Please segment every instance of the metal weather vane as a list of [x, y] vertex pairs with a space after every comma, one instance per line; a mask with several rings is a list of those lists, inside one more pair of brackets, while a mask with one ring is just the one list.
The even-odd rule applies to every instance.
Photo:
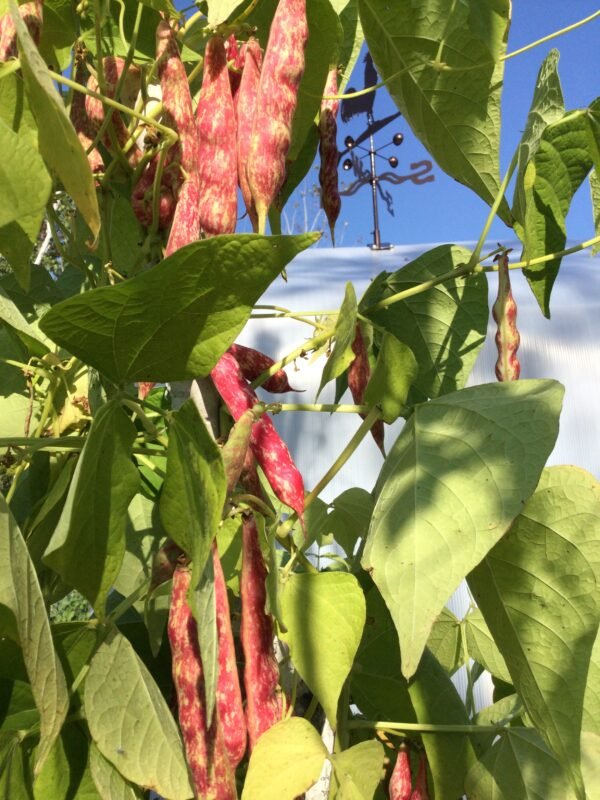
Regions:
[[[400, 111], [380, 120], [376, 121], [372, 115], [376, 90], [364, 95], [343, 100], [341, 107], [341, 120], [347, 123], [352, 117], [362, 114], [367, 115], [367, 128], [357, 137], [347, 136], [344, 143], [346, 149], [339, 154], [339, 161], [350, 152], [350, 157], [345, 159], [342, 164], [344, 171], [353, 170], [356, 180], [345, 189], [340, 191], [340, 195], [347, 196], [353, 195], [363, 186], [370, 185], [372, 190], [373, 216], [374, 224], [372, 250], [390, 249], [391, 245], [381, 243], [379, 226], [378, 193], [385, 204], [388, 212], [394, 217], [393, 199], [391, 193], [383, 188], [381, 184], [387, 182], [397, 185], [409, 181], [416, 185], [421, 185], [436, 180], [432, 172], [432, 162], [428, 160], [411, 163], [410, 168], [413, 172], [403, 175], [397, 175], [388, 171], [378, 174], [376, 167], [376, 157], [384, 158], [394, 170], [399, 164], [397, 156], [383, 157], [380, 151], [391, 145], [400, 146], [405, 139], [402, 133], [395, 133], [391, 141], [375, 149], [374, 135], [400, 116]], [[369, 53], [365, 55], [364, 89], [370, 88], [376, 85], [378, 76]], [[362, 159], [369, 155], [369, 167], [363, 166]], [[361, 145], [368, 140], [369, 144], [368, 148]], [[364, 155], [358, 156], [360, 150], [364, 151]], [[356, 91], [350, 88], [349, 92]]]

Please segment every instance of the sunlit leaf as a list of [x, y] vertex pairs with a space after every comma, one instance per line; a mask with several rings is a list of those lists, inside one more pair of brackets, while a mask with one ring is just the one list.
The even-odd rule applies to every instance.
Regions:
[[355, 358], [352, 346], [355, 336], [357, 305], [356, 297], [353, 285], [349, 281], [346, 286], [344, 299], [337, 317], [334, 334], [335, 346], [324, 367], [318, 392], [317, 397], [328, 382], [334, 380], [346, 370]]
[[333, 754], [330, 758], [335, 774], [337, 789], [335, 796], [338, 800], [370, 800], [382, 778], [385, 753], [383, 746], [379, 741], [373, 740], [362, 742], [346, 750]]

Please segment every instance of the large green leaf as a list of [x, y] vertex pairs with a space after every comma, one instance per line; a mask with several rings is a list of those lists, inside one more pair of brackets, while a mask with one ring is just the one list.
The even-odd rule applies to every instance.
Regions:
[[331, 504], [332, 509], [324, 523], [324, 527], [333, 534], [334, 539], [344, 550], [349, 559], [353, 556], [358, 541], [366, 536], [374, 506], [373, 498], [369, 492], [358, 487], [354, 487], [344, 491], [333, 500]]
[[324, 367], [318, 391], [317, 397], [328, 382], [334, 380], [348, 368], [355, 358], [352, 346], [355, 336], [357, 313], [357, 304], [355, 291], [352, 283], [348, 282], [345, 289], [345, 295], [337, 317], [333, 337], [335, 341], [335, 346]]
[[[499, 188], [500, 99], [503, 79], [503, 64], [499, 59], [504, 55], [510, 18], [510, 0], [423, 0], [417, 3], [391, 3], [387, 0], [359, 0], [359, 11], [366, 41], [378, 71], [392, 97], [413, 131], [439, 165], [452, 177], [472, 189], [491, 206]], [[499, 213], [509, 225], [512, 217], [504, 201]], [[451, 68], [448, 72], [429, 64], [438, 60]]]
[[509, 728], [479, 762], [473, 765], [467, 777], [466, 789], [469, 800], [573, 800], [574, 796], [562, 771], [558, 762], [536, 731], [523, 729], [517, 730]]
[[554, 381], [521, 381], [477, 386], [417, 406], [386, 459], [380, 479], [380, 490], [363, 556], [363, 567], [369, 570], [386, 601], [399, 633], [403, 672], [408, 678], [415, 672], [433, 624], [447, 600], [463, 579], [501, 538], [532, 492], [556, 440], [563, 388]]
[[242, 800], [293, 800], [311, 787], [318, 779], [326, 757], [328, 753], [317, 730], [305, 719], [298, 717], [292, 717], [273, 726], [260, 737], [252, 753], [242, 794]]
[[15, 0], [9, 0], [9, 6], [18, 36], [20, 60], [26, 89], [34, 116], [37, 121], [40, 151], [48, 167], [57, 174], [67, 192], [72, 198], [84, 217], [93, 236], [97, 237], [100, 227], [100, 215], [93, 177], [85, 151], [66, 112], [63, 101], [55, 88], [47, 68], [22, 19], [19, 14]]
[[25, 746], [21, 744], [19, 735], [13, 732], [7, 733], [0, 732], [0, 800], [31, 800], [30, 783], [26, 761], [27, 757]]
[[[30, 394], [26, 379], [21, 369], [5, 362], [5, 358], [23, 362], [27, 360], [27, 352], [23, 344], [15, 338], [9, 329], [5, 327], [0, 327], [0, 436], [5, 437], [21, 437], [27, 434], [26, 423], [32, 407]], [[34, 404], [33, 415], [30, 424], [34, 424], [38, 404]], [[0, 452], [4, 452], [5, 448], [0, 446]]]
[[105, 759], [92, 741], [90, 748], [89, 764], [92, 777], [97, 790], [102, 800], [139, 800], [140, 796], [139, 790], [127, 782], [121, 775], [112, 763]]
[[419, 370], [419, 366], [410, 348], [393, 335], [386, 333], [383, 337], [374, 370], [369, 381], [365, 395], [365, 402], [372, 404], [380, 404], [384, 421], [389, 424], [393, 423], [401, 414], [405, 407], [411, 385], [417, 377]]
[[580, 766], [580, 736], [589, 663], [598, 628], [600, 605], [596, 572], [600, 559], [600, 484], [587, 473], [574, 467], [560, 467], [544, 471], [536, 491], [506, 536], [490, 551], [485, 559], [469, 576], [469, 584], [504, 657], [514, 684], [531, 718], [568, 772], [578, 797], [584, 797]]
[[0, 250], [12, 267], [19, 282], [26, 290], [29, 286], [30, 257], [38, 236], [52, 188], [52, 183], [38, 149], [37, 132], [20, 75], [13, 74], [0, 81], [0, 150], [2, 157], [0, 168], [0, 181], [2, 188], [0, 195]]
[[89, 601], [99, 618], [104, 618], [107, 596], [121, 567], [125, 550], [125, 532], [127, 521], [127, 509], [139, 486], [139, 474], [131, 460], [131, 448], [136, 435], [135, 427], [116, 400], [105, 404], [96, 415], [76, 468], [60, 519], [44, 556], [44, 562], [61, 575], [66, 583], [78, 589]]
[[[595, 236], [600, 238], [600, 179], [598, 171], [600, 168], [596, 168], [589, 174], [590, 189], [594, 222]], [[597, 242], [592, 248], [592, 254], [597, 254], [600, 250], [600, 242]]]
[[0, 322], [10, 328], [18, 336], [28, 349], [31, 354], [41, 357], [48, 352], [48, 347], [42, 340], [39, 334], [29, 323], [0, 285]]
[[331, 4], [338, 15], [343, 29], [343, 38], [338, 56], [338, 63], [343, 66], [343, 72], [339, 79], [338, 92], [343, 92], [348, 83], [353, 70], [358, 60], [364, 40], [362, 28], [358, 12], [358, 0], [331, 0]]
[[161, 381], [200, 377], [208, 374], [219, 357], [234, 340], [249, 317], [254, 304], [291, 259], [318, 239], [319, 234], [304, 234], [296, 237], [267, 237], [255, 235], [231, 235], [214, 237], [185, 246], [152, 269], [130, 280], [111, 287], [103, 287], [69, 299], [53, 307], [42, 320], [41, 327], [47, 335], [117, 382], [128, 380]]
[[230, 17], [237, 7], [241, 4], [241, 0], [209, 0], [208, 5], [208, 25], [213, 27], [226, 21]]
[[425, 292], [404, 299], [384, 309], [370, 311], [378, 302], [425, 281], [435, 279], [469, 260], [470, 251], [451, 245], [441, 245], [424, 254], [392, 274], [382, 273], [374, 280], [359, 303], [359, 310], [380, 327], [392, 334], [409, 348], [417, 360], [419, 371], [409, 394], [410, 404], [463, 388], [486, 337], [488, 317], [488, 299], [487, 280], [484, 275], [440, 284]]
[[47, 613], [37, 577], [22, 536], [2, 495], [0, 495], [0, 630], [2, 636], [13, 636], [20, 644], [32, 691], [40, 716], [40, 741], [36, 758], [36, 774], [41, 769], [61, 729], [69, 707], [69, 701], [65, 677], [54, 648]]
[[559, 51], [553, 48], [543, 62], [538, 74], [534, 93], [526, 124], [519, 147], [517, 172], [512, 212], [515, 219], [522, 225], [524, 221], [526, 202], [524, 179], [526, 168], [529, 162], [536, 154], [540, 145], [542, 136], [547, 125], [556, 121], [564, 114], [564, 103], [562, 89], [558, 73]]
[[[530, 259], [563, 250], [567, 241], [566, 220], [573, 196], [593, 166], [593, 128], [596, 124], [594, 114], [600, 113], [600, 104], [597, 100], [595, 112], [593, 108], [569, 112], [545, 128], [535, 155], [528, 163], [523, 179], [525, 202], [523, 225], [516, 225], [515, 229], [524, 244], [523, 259]], [[550, 299], [552, 288], [561, 264], [561, 257], [550, 261], [528, 267], [523, 271], [546, 318], [550, 316]]]
[[444, 608], [434, 623], [427, 644], [428, 648], [448, 674], [452, 675], [465, 661], [464, 649], [462, 645], [461, 624], [458, 619], [448, 608]]
[[302, 678], [321, 703], [331, 725], [335, 730], [336, 724], [338, 699], [353, 662], [361, 637], [365, 621], [365, 604], [363, 592], [355, 577], [348, 573], [334, 572], [291, 574], [285, 586], [282, 599], [283, 618], [288, 630], [281, 638], [289, 645], [293, 662]]
[[127, 780], [144, 787], [150, 787], [171, 800], [187, 800], [193, 796], [181, 740], [174, 718], [151, 675], [127, 640], [116, 631], [112, 631], [92, 659], [85, 685], [85, 710], [92, 739], [102, 754]]
[[337, 800], [371, 800], [375, 791], [383, 776], [384, 760], [385, 755], [383, 746], [379, 741], [371, 740], [372, 741], [361, 742], [346, 750], [335, 753], [329, 757], [334, 769], [337, 791], [334, 796]]

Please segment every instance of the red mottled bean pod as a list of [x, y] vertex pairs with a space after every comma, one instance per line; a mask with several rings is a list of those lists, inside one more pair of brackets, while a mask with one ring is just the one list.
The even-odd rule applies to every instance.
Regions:
[[[264, 472], [277, 497], [284, 503], [297, 512], [299, 519], [303, 521], [304, 501], [304, 489], [302, 477], [296, 467], [286, 446], [275, 429], [269, 416], [266, 414], [253, 425], [250, 442], [253, 453]], [[211, 372], [211, 376], [218, 392], [236, 422], [247, 409], [252, 408], [258, 401], [256, 395], [243, 377], [235, 359], [230, 353], [225, 353]]]
[[200, 199], [199, 206], [200, 228], [205, 236], [231, 233], [235, 231], [237, 216], [237, 167], [235, 115], [224, 41], [221, 36], [213, 36], [206, 45], [202, 87], [196, 114], [199, 143], [199, 167]]
[[[335, 243], [334, 229], [341, 207], [341, 201], [338, 184], [337, 116], [339, 105], [339, 100], [332, 100], [322, 99], [319, 121], [319, 142], [320, 164], [319, 177], [321, 204], [325, 212], [331, 232], [332, 243]], [[335, 66], [329, 71], [324, 92], [325, 96], [338, 94], [338, 70]]]
[[[70, 117], [83, 148], [87, 151], [91, 145], [99, 128], [88, 117], [85, 106], [85, 94], [74, 90], [71, 104]], [[75, 54], [75, 71], [74, 78], [76, 82], [85, 87], [89, 77], [84, 57], [80, 52]], [[100, 153], [95, 147], [87, 155], [91, 170], [95, 173], [104, 171], [104, 163]]]
[[[265, 371], [271, 368], [275, 362], [274, 360], [265, 354], [255, 349], [238, 344], [233, 344], [228, 351], [235, 358], [239, 365], [243, 376], [249, 381], [253, 381]], [[299, 391], [290, 386], [286, 372], [282, 369], [280, 369], [262, 384], [262, 388], [272, 393], [282, 393]]]
[[279, 669], [275, 658], [273, 645], [274, 639], [272, 618], [265, 612], [266, 594], [265, 582], [267, 573], [259, 543], [257, 527], [253, 517], [246, 517], [243, 523], [241, 590], [242, 619], [241, 624], [241, 638], [245, 661], [244, 672], [244, 682], [246, 693], [246, 716], [251, 750], [261, 735], [285, 716], [287, 706], [285, 696], [279, 685]]
[[[108, 56], [102, 59], [105, 95], [114, 100], [117, 86], [125, 67], [125, 59], [114, 56]], [[132, 64], [128, 68], [121, 90], [119, 101], [125, 105], [133, 107], [136, 101], [141, 82], [141, 73], [138, 67]], [[105, 107], [100, 99], [87, 95], [85, 101], [86, 112], [93, 125], [99, 128], [105, 117]], [[129, 138], [127, 127], [120, 113], [113, 109], [111, 113], [111, 124], [119, 147], [123, 148]], [[141, 152], [135, 144], [128, 152], [127, 157], [130, 163], [134, 166], [140, 160]], [[99, 86], [96, 77], [90, 76], [86, 85], [91, 91], [99, 93]], [[108, 130], [104, 137], [103, 142], [107, 149], [112, 150], [112, 141]]]
[[517, 380], [520, 375], [520, 364], [517, 353], [520, 342], [520, 336], [517, 326], [517, 306], [512, 294], [509, 274], [508, 253], [498, 257], [498, 295], [492, 309], [492, 315], [497, 324], [497, 331], [495, 340], [498, 353], [498, 357], [495, 367], [496, 378], [500, 381], [506, 381]]
[[306, 17], [306, 0], [279, 0], [272, 23], [261, 73], [247, 167], [247, 175], [258, 218], [258, 231], [264, 234], [268, 211], [285, 180], [286, 160], [290, 145], [292, 124], [297, 104], [298, 89], [304, 70], [304, 51], [308, 36], [308, 27]]
[[[361, 326], [357, 321], [355, 337], [352, 346], [355, 357], [348, 370], [348, 385], [355, 403], [360, 406], [364, 401], [364, 395], [371, 373], [367, 349], [362, 333]], [[371, 433], [376, 443], [384, 455], [384, 426], [382, 420], [377, 420], [371, 429]], [[364, 419], [364, 414], [360, 416]]]
[[215, 542], [213, 549], [214, 584], [217, 622], [218, 646], [218, 677], [216, 693], [216, 711], [219, 723], [222, 727], [224, 744], [232, 769], [235, 769], [245, 754], [247, 741], [246, 724], [240, 686], [233, 635], [231, 626], [230, 611], [225, 580], [221, 563]]
[[401, 747], [398, 752], [396, 760], [389, 784], [389, 800], [410, 800], [412, 792], [412, 781], [410, 761], [408, 750], [406, 747]]
[[262, 51], [257, 39], [251, 38], [242, 47], [241, 51], [244, 59], [243, 71], [239, 88], [235, 98], [237, 125], [237, 164], [239, 185], [246, 209], [254, 231], [258, 231], [258, 220], [247, 176], [247, 168], [253, 124], [257, 103], [257, 97], [262, 61]]
[[[43, 11], [43, 0], [36, 0], [33, 2], [28, 2], [24, 3], [19, 6], [19, 14], [25, 23], [30, 34], [35, 44], [39, 45], [42, 33]], [[5, 62], [10, 59], [17, 57], [17, 39], [15, 26], [10, 13], [6, 13], [0, 17], [0, 62]]]
[[420, 759], [419, 766], [414, 789], [410, 797], [410, 800], [429, 800], [430, 797], [428, 789], [427, 772], [427, 758], [425, 752], [422, 752]]
[[193, 112], [192, 99], [185, 69], [181, 59], [175, 33], [166, 21], [160, 21], [157, 30], [157, 56], [158, 74], [161, 85], [163, 108], [163, 122], [175, 130], [179, 136], [178, 142], [170, 148], [167, 157], [167, 182], [171, 181], [171, 190], [179, 194], [172, 226], [165, 253], [166, 257], [183, 246], [197, 240], [200, 234], [199, 209], [200, 194], [198, 168], [198, 135]]
[[187, 600], [191, 574], [189, 569], [178, 566], [174, 573], [168, 624], [168, 633], [172, 654], [173, 679], [176, 691], [179, 721], [188, 762], [197, 797], [207, 800], [237, 800], [234, 774], [224, 745], [223, 734], [218, 715], [215, 715], [211, 728], [207, 730], [204, 703], [204, 682], [197, 635], [197, 627]]

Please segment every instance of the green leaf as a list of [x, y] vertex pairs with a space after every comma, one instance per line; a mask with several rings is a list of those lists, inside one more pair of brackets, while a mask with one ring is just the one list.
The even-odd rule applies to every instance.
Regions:
[[590, 800], [599, 800], [600, 796], [600, 736], [588, 731], [583, 731], [581, 740], [582, 756], [582, 772], [586, 789], [586, 797]]
[[527, 202], [525, 194], [524, 180], [527, 164], [536, 154], [539, 148], [542, 136], [547, 125], [557, 121], [564, 113], [564, 103], [562, 89], [558, 73], [559, 50], [553, 49], [543, 61], [538, 74], [534, 93], [525, 128], [519, 145], [517, 174], [516, 178], [512, 212], [514, 217], [520, 224], [524, 224], [525, 211]]
[[[467, 0], [457, 3], [452, 0], [424, 0], [418, 3], [391, 4], [386, 0], [359, 0], [359, 11], [366, 41], [378, 71], [392, 97], [416, 136], [428, 150], [441, 168], [454, 178], [470, 188], [491, 206], [499, 189], [500, 99], [503, 81], [503, 62], [499, 60], [505, 54], [510, 16], [510, 0]], [[510, 213], [504, 200], [498, 213], [510, 225]], [[443, 71], [429, 64], [438, 60], [458, 71]]]
[[[594, 123], [591, 108], [567, 113], [561, 118], [545, 128], [534, 158], [528, 163], [523, 180], [525, 201], [525, 208], [523, 225], [516, 225], [515, 230], [524, 245], [522, 259], [530, 259], [563, 250], [567, 241], [566, 219], [574, 194], [586, 177], [593, 165], [590, 140]], [[550, 299], [552, 288], [561, 264], [561, 257], [529, 267], [523, 271], [544, 315], [550, 317]]]
[[113, 764], [104, 758], [94, 743], [92, 742], [90, 748], [89, 764], [93, 780], [97, 790], [102, 800], [137, 800], [141, 796], [138, 790], [125, 781]]
[[159, 549], [166, 535], [159, 518], [158, 504], [142, 494], [136, 494], [129, 505], [128, 512], [128, 523], [126, 529], [126, 547], [121, 569], [114, 582], [114, 588], [125, 597], [129, 595], [141, 584], [144, 579], [150, 580], [154, 555]]
[[242, 800], [293, 800], [311, 787], [318, 779], [325, 760], [328, 754], [317, 730], [305, 719], [298, 717], [292, 717], [273, 726], [260, 737], [252, 753], [242, 794]]
[[181, 740], [174, 718], [151, 675], [127, 640], [115, 631], [111, 631], [92, 659], [85, 685], [85, 709], [91, 736], [103, 756], [128, 780], [145, 787], [151, 787], [158, 793], [172, 800], [187, 800], [193, 796]]
[[558, 762], [536, 731], [508, 729], [479, 762], [475, 763], [467, 775], [466, 790], [469, 800], [543, 800], [573, 800], [574, 796], [570, 789]]
[[[170, 17], [177, 18], [181, 16], [173, 4], [170, 0], [140, 0], [144, 5], [156, 11], [165, 13]], [[238, 4], [239, 0], [237, 0]]]
[[215, 705], [218, 676], [218, 641], [216, 601], [213, 560], [209, 557], [204, 565], [198, 581], [194, 581], [191, 587], [189, 600], [197, 625], [197, 637], [202, 664], [204, 688], [205, 714], [208, 726], [212, 723]]
[[374, 502], [370, 493], [363, 489], [354, 487], [343, 492], [331, 502], [332, 510], [329, 514], [326, 521], [327, 529], [332, 532], [335, 540], [344, 550], [348, 558], [352, 557], [358, 541], [366, 536], [374, 507]]
[[338, 56], [338, 63], [344, 67], [343, 72], [339, 80], [338, 90], [341, 94], [347, 85], [353, 70], [358, 60], [364, 40], [362, 28], [358, 12], [358, 0], [331, 0], [331, 4], [338, 15], [343, 31], [343, 39]]
[[[338, 699], [353, 662], [361, 637], [365, 621], [365, 603], [363, 593], [355, 577], [349, 573], [333, 572], [291, 574], [285, 586], [282, 598], [282, 612], [288, 631], [280, 636], [289, 646], [293, 662], [302, 678], [322, 705], [331, 726], [335, 729], [336, 725]], [[310, 624], [305, 623], [308, 616]]]
[[304, 234], [296, 237], [266, 237], [255, 235], [233, 235], [214, 237], [188, 245], [143, 274], [114, 286], [99, 288], [69, 299], [53, 307], [42, 320], [41, 329], [54, 340], [115, 381], [162, 381], [201, 377], [208, 374], [220, 356], [234, 340], [249, 317], [255, 303], [291, 259], [318, 239], [317, 234]]
[[338, 787], [335, 800], [370, 800], [382, 778], [384, 770], [384, 762], [385, 754], [383, 746], [379, 741], [373, 740], [362, 742], [346, 750], [331, 755], [330, 760], [333, 766]]
[[0, 319], [2, 323], [12, 329], [25, 345], [30, 353], [38, 357], [43, 357], [49, 350], [38, 333], [28, 322], [0, 285]]
[[208, 24], [211, 28], [227, 21], [236, 9], [241, 4], [241, 0], [208, 0]]
[[73, 4], [70, 0], [45, 0], [44, 4], [42, 34], [39, 46], [40, 53], [44, 61], [49, 64], [51, 69], [61, 72], [68, 68], [71, 58], [71, 50], [77, 38], [78, 26]]
[[355, 358], [352, 346], [355, 336], [357, 313], [357, 302], [353, 285], [349, 281], [346, 285], [345, 294], [336, 322], [333, 337], [335, 341], [335, 346], [324, 367], [319, 388], [317, 393], [317, 397], [328, 382], [334, 380], [348, 368]]
[[226, 496], [226, 484], [223, 464], [219, 448], [213, 439], [197, 410], [191, 397], [173, 414], [169, 432], [169, 442], [167, 454], [167, 470], [159, 505], [161, 521], [168, 534], [186, 553], [192, 560], [194, 567], [194, 579], [191, 585], [196, 585], [204, 569], [220, 520]]
[[[307, 178], [307, 174], [314, 162], [319, 143], [319, 132], [318, 125], [313, 123], [309, 129], [303, 144], [294, 161], [288, 161], [286, 165], [286, 175], [284, 183], [279, 192], [269, 212], [279, 215], [298, 186]], [[271, 230], [275, 232], [273, 222], [270, 218]]]
[[[38, 775], [60, 731], [68, 710], [69, 702], [65, 677], [54, 648], [44, 601], [36, 574], [21, 533], [13, 519], [4, 497], [0, 495], [0, 624], [6, 615], [11, 619], [23, 652], [23, 656], [35, 702], [40, 714], [40, 742], [37, 753], [35, 771]], [[2, 635], [6, 635], [6, 630], [2, 630]]]
[[30, 259], [45, 213], [45, 207], [50, 197], [52, 182], [39, 152], [35, 125], [25, 93], [22, 79], [17, 75], [11, 75], [0, 81], [0, 150], [3, 155], [0, 167], [0, 181], [2, 188], [0, 195], [0, 250], [12, 267], [19, 282], [25, 289], [29, 289]]
[[464, 624], [469, 656], [479, 663], [488, 672], [506, 683], [511, 683], [511, 677], [503, 657], [497, 647], [480, 610], [473, 608], [464, 619]]
[[382, 273], [374, 280], [359, 304], [359, 310], [376, 324], [393, 335], [411, 350], [419, 366], [419, 372], [409, 394], [409, 405], [453, 391], [464, 386], [486, 337], [488, 318], [488, 297], [487, 280], [484, 274], [438, 285], [425, 292], [404, 299], [384, 309], [370, 311], [369, 307], [401, 291], [408, 290], [424, 281], [433, 280], [468, 261], [470, 253], [464, 248], [443, 244], [424, 254], [392, 274]]
[[[590, 189], [594, 221], [595, 236], [600, 238], [600, 179], [597, 167], [589, 174]], [[597, 242], [591, 249], [592, 254], [594, 255], [600, 252], [600, 242]]]
[[0, 799], [5, 800], [31, 800], [30, 780], [26, 760], [25, 748], [20, 742], [19, 737], [11, 732], [6, 734], [0, 732]]
[[[600, 629], [596, 636], [591, 656], [584, 699], [582, 725], [582, 729], [596, 734], [600, 736]], [[596, 575], [598, 580], [598, 571]]]
[[574, 467], [559, 467], [544, 471], [536, 491], [506, 536], [488, 553], [487, 558], [469, 575], [469, 583], [493, 636], [505, 659], [514, 684], [531, 718], [568, 772], [577, 796], [584, 797], [580, 766], [580, 736], [588, 667], [597, 632], [600, 607], [597, 588], [597, 566], [600, 562], [600, 485], [591, 475]]
[[409, 678], [416, 670], [434, 622], [454, 590], [504, 534], [535, 487], [546, 460], [556, 440], [563, 389], [556, 381], [523, 381], [476, 386], [417, 406], [387, 457], [380, 478], [380, 490], [362, 560], [386, 600], [399, 633], [403, 674]]
[[100, 800], [100, 796], [95, 788], [88, 763], [88, 740], [85, 732], [78, 725], [69, 725], [63, 728], [34, 784], [34, 800], [70, 800], [74, 798], [81, 800]]
[[68, 117], [62, 99], [55, 88], [46, 66], [18, 12], [15, 0], [9, 0], [9, 5], [19, 41], [19, 53], [26, 89], [38, 127], [40, 153], [49, 168], [57, 174], [67, 192], [72, 198], [83, 215], [95, 239], [98, 235], [100, 226], [100, 216], [93, 178], [86, 154]]
[[444, 608], [434, 623], [427, 643], [427, 647], [440, 664], [449, 675], [454, 674], [463, 664], [465, 659], [462, 644], [461, 627], [460, 622], [448, 608]]
[[[0, 327], [0, 417], [2, 421], [2, 437], [20, 437], [26, 435], [26, 421], [31, 409], [31, 399], [26, 379], [21, 369], [12, 365], [5, 363], [5, 359], [13, 359], [22, 363], [27, 360], [27, 351], [20, 341], [16, 339], [8, 328]], [[37, 409], [37, 403], [33, 409], [32, 426], [34, 422]], [[5, 453], [5, 448], [0, 446], [0, 452]]]
[[385, 333], [382, 340], [376, 364], [366, 389], [365, 402], [371, 404], [380, 404], [382, 409], [384, 422], [391, 424], [400, 416], [405, 408], [411, 386], [416, 379], [419, 371], [419, 365], [410, 348], [393, 335]]
[[295, 161], [319, 112], [321, 100], [330, 64], [335, 62], [338, 43], [343, 34], [340, 22], [329, 0], [307, 0], [306, 9], [308, 28], [308, 39], [305, 51], [305, 68], [298, 91], [298, 102], [292, 125], [292, 138], [287, 159]]
[[139, 474], [131, 460], [131, 450], [136, 434], [135, 427], [121, 407], [119, 401], [115, 400], [105, 404], [96, 415], [77, 465], [57, 527], [44, 556], [44, 562], [61, 575], [67, 584], [76, 588], [87, 598], [100, 619], [104, 618], [106, 599], [120, 570], [125, 550], [125, 532], [127, 521], [127, 509], [139, 486]]

